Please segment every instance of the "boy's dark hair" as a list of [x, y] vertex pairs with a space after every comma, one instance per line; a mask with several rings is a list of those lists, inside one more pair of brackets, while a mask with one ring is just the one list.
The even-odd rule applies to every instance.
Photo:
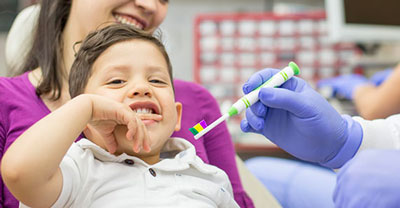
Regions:
[[173, 88], [172, 67], [168, 55], [162, 43], [157, 38], [138, 30], [131, 26], [123, 24], [112, 24], [101, 29], [90, 33], [82, 43], [74, 61], [72, 65], [69, 77], [69, 91], [72, 98], [83, 93], [91, 74], [93, 65], [96, 60], [106, 49], [115, 44], [121, 42], [131, 40], [144, 40], [154, 44], [160, 51], [163, 55], [166, 61], [171, 82]]

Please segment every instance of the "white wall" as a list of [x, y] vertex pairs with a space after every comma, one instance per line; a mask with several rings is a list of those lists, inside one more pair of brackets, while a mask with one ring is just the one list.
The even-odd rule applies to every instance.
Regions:
[[[193, 69], [193, 32], [195, 16], [200, 13], [214, 12], [235, 12], [239, 11], [244, 12], [254, 12], [269, 11], [273, 10], [275, 4], [275, 9], [282, 10], [282, 5], [287, 4], [294, 6], [298, 9], [306, 10], [311, 8], [323, 8], [323, 0], [204, 0], [200, 1], [196, 0], [172, 0], [170, 2], [168, 14], [166, 20], [162, 26], [164, 30], [165, 39], [167, 39], [167, 46], [171, 59], [174, 70], [175, 77], [189, 81], [193, 79], [192, 71]], [[6, 33], [0, 33], [0, 76], [6, 75], [6, 72], [4, 56], [4, 46], [6, 37]], [[27, 5], [28, 0], [19, 0], [21, 7]]]

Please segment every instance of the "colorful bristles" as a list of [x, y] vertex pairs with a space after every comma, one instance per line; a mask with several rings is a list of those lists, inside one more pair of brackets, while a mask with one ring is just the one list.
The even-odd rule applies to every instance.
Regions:
[[193, 127], [189, 129], [192, 133], [194, 135], [195, 135], [204, 130], [207, 126], [206, 122], [203, 120], [202, 120]]

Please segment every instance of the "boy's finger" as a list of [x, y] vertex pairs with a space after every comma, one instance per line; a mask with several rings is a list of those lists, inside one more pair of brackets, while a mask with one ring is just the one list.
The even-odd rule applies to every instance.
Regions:
[[140, 118], [142, 120], [151, 120], [160, 121], [162, 120], [162, 116], [157, 114], [136, 114], [136, 116]]
[[150, 152], [151, 148], [150, 143], [150, 137], [147, 130], [146, 126], [144, 125], [143, 129], [144, 131], [143, 147], [143, 148], [146, 152]]
[[141, 142], [139, 144], [141, 145], [141, 149], [145, 149], [145, 146], [146, 142], [149, 138], [149, 137], [146, 126], [143, 122], [141, 122], [140, 129], [141, 133], [142, 131], [142, 135]]
[[117, 147], [117, 143], [115, 138], [112, 133], [111, 135], [107, 135], [103, 137], [104, 139], [104, 143], [107, 149], [110, 153], [114, 153], [116, 151]]
[[129, 122], [127, 126], [128, 130], [126, 134], [126, 139], [127, 137], [128, 141], [132, 141], [135, 134], [137, 130], [136, 129], [137, 123], [136, 125], [136, 120], [133, 120]]
[[133, 149], [137, 154], [140, 150], [140, 146], [142, 145], [144, 133], [143, 131], [143, 127], [142, 126], [144, 125], [138, 117], [136, 117], [137, 129], [134, 139], [133, 144]]

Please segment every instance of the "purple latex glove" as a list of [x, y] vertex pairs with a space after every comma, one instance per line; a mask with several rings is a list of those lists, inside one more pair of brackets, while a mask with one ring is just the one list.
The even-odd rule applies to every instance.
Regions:
[[336, 207], [383, 207], [387, 208], [398, 207], [400, 206], [400, 154], [400, 150], [366, 150], [361, 152], [340, 170], [337, 176], [337, 183], [334, 195], [334, 200]]
[[392, 74], [393, 70], [392, 68], [388, 68], [390, 69], [386, 69], [382, 71], [376, 72], [370, 79], [370, 83], [371, 81], [374, 85], [378, 86], [380, 85]]
[[[338, 112], [320, 95], [314, 90], [303, 80], [294, 76], [286, 82], [279, 88], [262, 88], [259, 93], [259, 101], [246, 110], [246, 118], [241, 121], [241, 129], [245, 132], [253, 132], [261, 134], [265, 136], [280, 147], [289, 153], [301, 159], [309, 161], [316, 162], [331, 168], [337, 168], [342, 166], [346, 162], [353, 157], [358, 149], [362, 139], [362, 130], [360, 124], [352, 119], [348, 116], [340, 116]], [[251, 76], [247, 83], [244, 84], [243, 90], [246, 94], [267, 80], [274, 74], [279, 71], [275, 69], [264, 69]]]
[[333, 91], [333, 96], [338, 95], [345, 98], [349, 99], [353, 99], [353, 94], [356, 88], [359, 86], [369, 83], [368, 79], [361, 75], [357, 74], [351, 74], [347, 75], [344, 75], [332, 78], [325, 79], [321, 80], [317, 83], [318, 88], [327, 87], [331, 87]]

